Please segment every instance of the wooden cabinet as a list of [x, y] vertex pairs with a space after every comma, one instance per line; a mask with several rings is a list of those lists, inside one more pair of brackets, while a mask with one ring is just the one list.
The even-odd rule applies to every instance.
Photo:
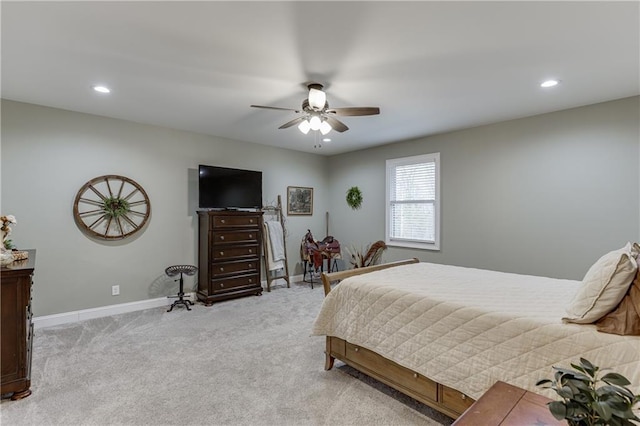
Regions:
[[0, 300], [1, 307], [0, 318], [1, 337], [0, 360], [0, 394], [5, 395], [11, 395], [11, 399], [17, 400], [31, 395], [30, 384], [33, 332], [31, 305], [31, 295], [32, 279], [35, 263], [35, 250], [28, 250], [29, 254], [28, 259], [14, 262], [9, 265], [1, 267], [0, 274], [1, 287]]
[[469, 408], [453, 425], [458, 426], [475, 426], [481, 424], [489, 426], [499, 426], [544, 425], [566, 425], [565, 421], [560, 421], [554, 418], [546, 404], [552, 400], [545, 397], [506, 383], [498, 381]]
[[260, 266], [260, 250], [262, 243], [262, 212], [222, 211], [199, 211], [199, 274], [197, 298], [208, 305], [218, 301], [254, 294], [259, 296], [262, 292]]

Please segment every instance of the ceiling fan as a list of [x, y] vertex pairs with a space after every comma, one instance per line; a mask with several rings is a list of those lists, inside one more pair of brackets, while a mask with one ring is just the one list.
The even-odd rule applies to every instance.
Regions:
[[318, 130], [324, 135], [333, 130], [340, 132], [344, 132], [349, 129], [346, 125], [334, 116], [359, 116], [376, 115], [380, 113], [379, 107], [350, 107], [330, 108], [326, 98], [326, 94], [323, 90], [323, 85], [316, 83], [309, 83], [307, 86], [309, 91], [308, 98], [303, 100], [301, 109], [293, 109], [269, 106], [251, 105], [251, 107], [258, 108], [291, 111], [302, 115], [280, 126], [279, 129], [285, 129], [297, 125], [299, 130], [306, 135], [311, 130]]

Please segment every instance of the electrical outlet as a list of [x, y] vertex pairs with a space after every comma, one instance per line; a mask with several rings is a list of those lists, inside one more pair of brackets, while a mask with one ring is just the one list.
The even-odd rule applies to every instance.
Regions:
[[113, 286], [112, 287], [112, 296], [116, 296], [120, 294], [120, 289], [119, 285], [115, 285]]

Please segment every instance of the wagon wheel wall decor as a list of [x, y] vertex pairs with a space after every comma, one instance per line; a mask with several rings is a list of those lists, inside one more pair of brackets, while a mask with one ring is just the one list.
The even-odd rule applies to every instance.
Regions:
[[143, 188], [133, 180], [123, 176], [115, 175], [105, 175], [92, 179], [81, 187], [76, 196], [73, 209], [75, 221], [81, 230], [91, 236], [102, 239], [109, 240], [123, 239], [141, 230], [149, 219], [151, 209], [149, 199]]

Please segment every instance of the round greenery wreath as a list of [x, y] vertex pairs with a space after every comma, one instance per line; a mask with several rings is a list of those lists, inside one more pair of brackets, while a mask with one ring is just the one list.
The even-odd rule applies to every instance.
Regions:
[[111, 196], [104, 199], [102, 209], [105, 214], [113, 218], [117, 218], [130, 212], [131, 210], [130, 205], [128, 201], [120, 197]]
[[361, 207], [363, 199], [362, 193], [358, 187], [356, 186], [350, 188], [347, 192], [346, 199], [348, 205], [353, 209], [358, 209]]

